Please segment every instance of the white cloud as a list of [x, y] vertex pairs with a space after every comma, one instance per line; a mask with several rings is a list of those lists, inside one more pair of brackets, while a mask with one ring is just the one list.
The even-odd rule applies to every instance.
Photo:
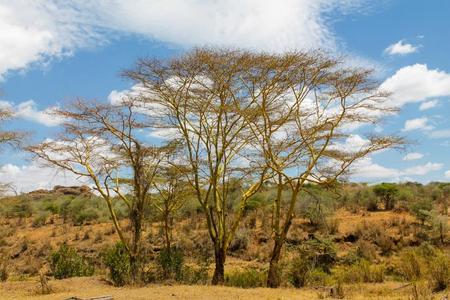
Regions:
[[389, 168], [383, 166], [374, 162], [371, 157], [366, 157], [358, 161], [354, 164], [352, 169], [354, 177], [362, 178], [377, 179], [394, 179], [398, 181], [409, 176], [422, 176], [434, 171], [442, 170], [443, 164], [439, 163], [435, 163], [429, 162], [425, 164], [415, 166], [403, 169]]
[[424, 175], [430, 172], [440, 170], [443, 166], [443, 164], [439, 163], [433, 163], [429, 162], [423, 165], [420, 165], [408, 168], [402, 171], [403, 175]]
[[98, 41], [100, 37], [89, 23], [89, 16], [83, 15], [74, 4], [80, 1], [56, 1], [36, 0], [32, 1], [20, 0], [11, 1], [5, 0], [0, 0], [0, 79], [8, 70], [18, 70], [23, 69], [36, 62], [45, 62], [52, 58], [59, 58], [70, 54], [78, 48], [87, 46], [94, 40]]
[[418, 51], [418, 47], [408, 43], [404, 43], [404, 42], [405, 41], [401, 40], [396, 43], [389, 46], [384, 50], [384, 52], [390, 55], [405, 55], [417, 52]]
[[414, 152], [406, 154], [403, 158], [403, 160], [409, 161], [413, 160], [417, 160], [422, 158], [425, 156], [421, 153]]
[[450, 178], [450, 170], [447, 170], [444, 174], [446, 178]]
[[0, 169], [0, 182], [7, 183], [12, 183], [18, 192], [27, 192], [38, 189], [50, 189], [57, 185], [65, 185], [65, 186], [86, 184], [86, 182], [79, 179], [73, 173], [65, 172], [52, 168], [43, 166], [36, 162], [32, 162], [31, 164], [19, 166], [12, 164], [3, 165]]
[[59, 125], [62, 121], [62, 119], [54, 115], [51, 115], [52, 111], [57, 107], [49, 107], [42, 111], [38, 111], [36, 103], [32, 100], [21, 103], [15, 107], [15, 116], [21, 118], [39, 123], [49, 127]]
[[438, 130], [431, 132], [430, 136], [433, 138], [450, 138], [450, 129], [441, 129], [443, 130]]
[[283, 1], [263, 0], [218, 0], [214, 1], [198, 0], [143, 0], [125, 1], [119, 0], [87, 1], [73, 0], [59, 1], [37, 0], [32, 1], [22, 0], [0, 0], [0, 77], [10, 70], [21, 70], [37, 62], [45, 62], [52, 58], [60, 58], [71, 54], [78, 49], [104, 42], [113, 35], [115, 39], [122, 34], [136, 34], [152, 39], [183, 47], [202, 46], [208, 45], [245, 48], [280, 52], [285, 50], [321, 48], [332, 52], [339, 48], [336, 36], [331, 29], [332, 23], [326, 15], [331, 11], [345, 13], [362, 11], [372, 4], [366, 0], [287, 0]]
[[424, 110], [430, 109], [435, 107], [439, 104], [438, 100], [429, 100], [431, 101], [427, 101], [422, 103], [421, 104], [419, 108], [419, 110], [423, 111]]
[[429, 121], [427, 117], [421, 117], [423, 118], [419, 118], [408, 120], [406, 120], [404, 127], [402, 130], [403, 131], [422, 130], [429, 130], [433, 129], [433, 126], [429, 125], [428, 122]]
[[6, 101], [0, 101], [0, 109], [6, 109], [12, 111], [15, 117], [39, 123], [44, 125], [48, 127], [55, 126], [59, 125], [62, 121], [62, 119], [56, 116], [51, 114], [57, 107], [55, 106], [49, 107], [42, 111], [38, 110], [37, 105], [34, 100], [29, 100], [16, 105], [13, 103]]
[[387, 79], [381, 84], [380, 89], [392, 93], [391, 98], [396, 106], [400, 107], [407, 103], [414, 102], [421, 102], [433, 97], [450, 96], [450, 74], [446, 72], [436, 69], [430, 70], [425, 64], [414, 64], [416, 65], [407, 66], [400, 69], [392, 76]]

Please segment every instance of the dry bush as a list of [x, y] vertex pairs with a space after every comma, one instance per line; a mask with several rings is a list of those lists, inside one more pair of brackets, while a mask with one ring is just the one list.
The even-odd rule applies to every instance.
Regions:
[[425, 262], [422, 256], [416, 250], [412, 249], [404, 249], [400, 255], [399, 260], [396, 266], [396, 268], [400, 274], [405, 280], [413, 282], [418, 280], [422, 277], [425, 272], [426, 267]]
[[377, 252], [375, 246], [371, 243], [367, 241], [363, 240], [358, 240], [356, 244], [356, 255], [360, 258], [364, 259], [370, 262], [372, 262], [377, 259]]
[[237, 230], [233, 239], [228, 249], [231, 252], [245, 251], [250, 243], [249, 232], [247, 229], [242, 229]]
[[411, 287], [411, 299], [416, 300], [431, 300], [435, 299], [429, 286], [428, 282], [424, 281], [417, 281], [419, 282], [414, 282]]
[[437, 251], [435, 256], [431, 258], [429, 262], [428, 273], [429, 278], [432, 289], [437, 292], [444, 290], [450, 285], [450, 258], [448, 254], [441, 251]]
[[40, 271], [39, 274], [39, 288], [38, 293], [44, 295], [45, 295], [49, 294], [53, 292], [53, 290], [51, 286], [48, 282], [48, 279], [44, 272]]
[[368, 261], [363, 259], [352, 265], [347, 267], [341, 267], [336, 269], [336, 278], [341, 281], [345, 283], [379, 283], [383, 282], [386, 270], [385, 266], [381, 264], [372, 264]]

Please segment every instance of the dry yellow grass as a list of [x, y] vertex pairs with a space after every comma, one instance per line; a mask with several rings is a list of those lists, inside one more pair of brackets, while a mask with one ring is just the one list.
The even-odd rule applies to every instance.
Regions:
[[[176, 285], [172, 286], [150, 285], [143, 287], [136, 287], [116, 288], [109, 285], [98, 277], [89, 278], [74, 278], [49, 282], [55, 292], [49, 295], [38, 295], [39, 284], [36, 278], [26, 281], [0, 283], [0, 300], [24, 299], [35, 300], [61, 300], [72, 296], [87, 297], [110, 295], [116, 300], [124, 299], [128, 300], [159, 299], [231, 299], [236, 300], [241, 299], [256, 300], [275, 299], [322, 299], [327, 298], [326, 290], [302, 289], [289, 289], [285, 288], [277, 289], [260, 288], [250, 289], [245, 289], [226, 287]], [[345, 299], [392, 299], [408, 299], [410, 295], [408, 287], [398, 290], [393, 290], [401, 284], [389, 282], [382, 284], [368, 284], [349, 286], [345, 287]], [[440, 299], [445, 295], [436, 295], [436, 299]]]

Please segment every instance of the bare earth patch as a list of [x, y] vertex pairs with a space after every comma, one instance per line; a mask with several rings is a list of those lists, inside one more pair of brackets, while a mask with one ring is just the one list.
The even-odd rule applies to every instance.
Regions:
[[[0, 284], [0, 300], [25, 299], [39, 299], [60, 300], [75, 296], [83, 298], [106, 295], [111, 295], [115, 299], [133, 300], [154, 299], [244, 299], [255, 299], [259, 300], [268, 299], [321, 299], [328, 298], [326, 290], [308, 289], [289, 289], [285, 288], [275, 289], [262, 288], [244, 289], [228, 287], [196, 286], [174, 285], [175, 286], [150, 285], [143, 287], [134, 287], [116, 288], [109, 285], [99, 277], [92, 277], [88, 278], [74, 278], [63, 280], [54, 280], [50, 282], [54, 292], [49, 295], [38, 295], [38, 278], [25, 281], [6, 282]], [[408, 299], [410, 292], [408, 287], [398, 290], [393, 290], [402, 284], [389, 282], [382, 284], [369, 284], [349, 286], [345, 288], [345, 299]], [[444, 296], [440, 294], [437, 299]]]

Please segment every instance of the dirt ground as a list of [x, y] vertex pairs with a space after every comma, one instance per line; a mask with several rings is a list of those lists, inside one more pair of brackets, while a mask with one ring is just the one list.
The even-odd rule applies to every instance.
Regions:
[[[172, 299], [231, 299], [235, 300], [242, 299], [250, 300], [281, 299], [324, 299], [329, 298], [327, 289], [270, 289], [266, 288], [244, 289], [228, 287], [196, 286], [175, 285], [171, 286], [153, 285], [142, 287], [136, 287], [116, 288], [111, 286], [99, 277], [91, 277], [89, 278], [74, 278], [63, 280], [56, 280], [49, 282], [54, 292], [48, 295], [40, 295], [38, 279], [34, 278], [26, 281], [11, 281], [0, 284], [0, 300], [26, 299], [41, 300], [62, 300], [73, 296], [84, 298], [111, 295], [115, 300]], [[344, 287], [345, 299], [411, 299], [411, 287], [398, 288], [402, 284], [391, 282], [380, 284], [369, 284], [349, 286]], [[436, 295], [434, 299], [445, 299], [446, 294]]]

